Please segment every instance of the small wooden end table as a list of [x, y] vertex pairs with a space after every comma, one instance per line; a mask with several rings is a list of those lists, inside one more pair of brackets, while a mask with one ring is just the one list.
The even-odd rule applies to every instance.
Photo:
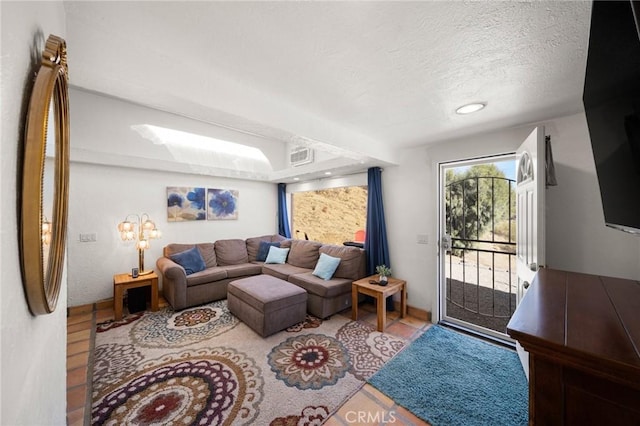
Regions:
[[147, 286], [151, 286], [151, 307], [152, 311], [158, 311], [158, 275], [154, 272], [150, 273], [134, 278], [128, 273], [114, 275], [113, 281], [114, 285], [114, 302], [115, 320], [121, 320], [123, 315], [123, 301], [124, 291], [129, 289]]
[[357, 320], [358, 316], [358, 294], [361, 293], [376, 298], [377, 320], [377, 330], [383, 333], [386, 323], [386, 298], [400, 291], [401, 293], [401, 317], [405, 318], [407, 309], [406, 300], [406, 281], [390, 277], [388, 277], [388, 284], [385, 286], [370, 283], [370, 281], [378, 281], [379, 275], [374, 275], [352, 282], [352, 320]]

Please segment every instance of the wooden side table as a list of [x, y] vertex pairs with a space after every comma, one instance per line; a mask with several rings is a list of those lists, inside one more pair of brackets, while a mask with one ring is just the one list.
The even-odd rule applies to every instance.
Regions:
[[123, 301], [124, 291], [129, 289], [147, 286], [151, 286], [151, 307], [152, 311], [158, 311], [158, 275], [154, 272], [151, 273], [134, 278], [128, 273], [114, 275], [114, 302], [115, 320], [121, 320], [123, 315]]
[[370, 283], [371, 280], [377, 281], [379, 275], [374, 275], [352, 282], [352, 320], [357, 320], [358, 316], [358, 294], [361, 293], [376, 298], [377, 320], [377, 330], [383, 333], [386, 323], [386, 298], [400, 291], [401, 293], [401, 317], [405, 318], [407, 309], [406, 300], [406, 281], [390, 277], [388, 277], [388, 284], [385, 286]]

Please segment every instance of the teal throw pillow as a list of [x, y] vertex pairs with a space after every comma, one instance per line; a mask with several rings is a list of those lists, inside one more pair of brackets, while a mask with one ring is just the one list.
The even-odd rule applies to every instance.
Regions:
[[170, 255], [169, 258], [180, 265], [185, 269], [186, 275], [189, 275], [204, 270], [206, 267], [204, 260], [197, 247], [192, 247], [194, 248], [188, 250]]
[[273, 243], [265, 241], [261, 241], [258, 250], [256, 257], [256, 261], [259, 261], [264, 262], [266, 259], [269, 252], [270, 247], [280, 247], [280, 242], [273, 242]]
[[288, 255], [289, 248], [280, 248], [271, 246], [265, 261], [265, 263], [270, 264], [285, 264]]
[[324, 253], [321, 253], [319, 259], [313, 272], [311, 273], [314, 275], [325, 280], [330, 280], [338, 267], [341, 260], [340, 258], [330, 256]]

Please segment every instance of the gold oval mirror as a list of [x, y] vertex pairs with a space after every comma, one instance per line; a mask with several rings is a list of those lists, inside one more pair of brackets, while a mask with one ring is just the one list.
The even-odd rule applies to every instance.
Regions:
[[51, 34], [47, 40], [31, 95], [27, 117], [22, 186], [21, 223], [21, 262], [23, 279], [29, 308], [34, 315], [47, 314], [55, 310], [60, 290], [65, 254], [68, 196], [69, 152], [68, 75], [65, 40]]

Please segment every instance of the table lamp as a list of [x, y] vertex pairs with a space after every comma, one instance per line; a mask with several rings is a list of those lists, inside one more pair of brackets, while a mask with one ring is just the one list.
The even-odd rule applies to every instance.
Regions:
[[[140, 215], [134, 214], [127, 215], [124, 221], [118, 224], [118, 230], [123, 241], [136, 241], [136, 248], [139, 253], [139, 275], [151, 274], [152, 270], [144, 271], [144, 251], [150, 247], [149, 240], [159, 238], [161, 237], [161, 233], [156, 227], [155, 223], [150, 219], [148, 214], [144, 213]], [[129, 217], [135, 217], [137, 221], [129, 221]]]

